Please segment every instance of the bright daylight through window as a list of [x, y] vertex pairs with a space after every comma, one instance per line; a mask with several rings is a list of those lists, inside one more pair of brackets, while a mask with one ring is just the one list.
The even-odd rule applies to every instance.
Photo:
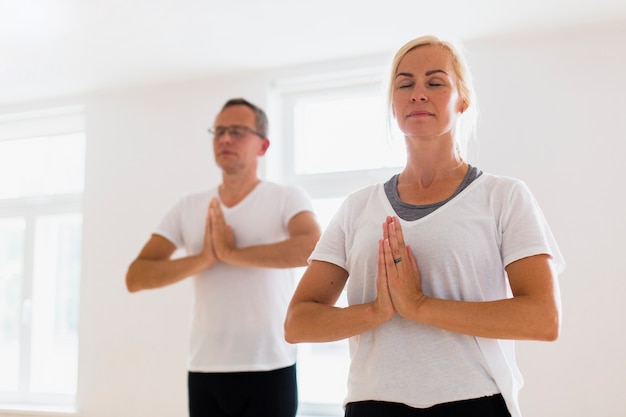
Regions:
[[397, 166], [403, 164], [403, 154], [391, 141], [386, 142], [384, 109], [381, 104], [382, 100], [377, 90], [364, 89], [360, 91], [353, 91], [351, 95], [343, 97], [320, 96], [300, 99], [295, 104], [293, 116], [294, 130], [294, 138], [295, 174], [319, 174], [323, 173], [368, 170]]
[[72, 108], [0, 117], [0, 409], [70, 409], [74, 407], [77, 381], [78, 336], [78, 313], [82, 225], [81, 200], [83, 191], [85, 142], [81, 109]]

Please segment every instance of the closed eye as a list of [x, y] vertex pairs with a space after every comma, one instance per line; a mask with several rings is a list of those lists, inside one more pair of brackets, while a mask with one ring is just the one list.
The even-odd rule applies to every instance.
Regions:
[[412, 81], [408, 80], [405, 80], [400, 82], [395, 86], [400, 89], [406, 88], [410, 88], [416, 84]]

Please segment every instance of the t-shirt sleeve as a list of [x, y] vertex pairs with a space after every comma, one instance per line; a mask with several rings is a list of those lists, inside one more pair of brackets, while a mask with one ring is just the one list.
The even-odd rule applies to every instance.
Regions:
[[563, 272], [565, 266], [565, 262], [550, 228], [538, 203], [524, 182], [518, 181], [513, 186], [503, 205], [501, 220], [502, 236], [502, 243], [501, 248], [503, 261], [505, 266], [517, 260], [530, 256], [542, 254], [547, 254], [551, 256], [557, 273]]
[[312, 253], [309, 258], [309, 263], [314, 260], [329, 262], [347, 270], [346, 230], [346, 225], [349, 201], [349, 197], [343, 203], [333, 217], [326, 228]]
[[302, 212], [307, 211], [313, 212], [311, 200], [307, 193], [301, 187], [289, 187], [287, 189], [284, 201], [284, 208], [283, 213], [284, 217], [283, 221], [287, 225], [291, 219], [296, 215]]
[[184, 242], [181, 224], [181, 215], [183, 207], [183, 201], [181, 198], [177, 203], [172, 206], [166, 213], [156, 228], [153, 233], [161, 236], [169, 240], [175, 245], [177, 249], [184, 247]]

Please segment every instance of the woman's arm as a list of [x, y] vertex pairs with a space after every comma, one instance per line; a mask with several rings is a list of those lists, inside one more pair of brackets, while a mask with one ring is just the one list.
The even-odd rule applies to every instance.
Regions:
[[[550, 255], [545, 254], [527, 257], [512, 263], [505, 267], [514, 298], [485, 302], [468, 302], [438, 299], [425, 296], [421, 289], [421, 278], [417, 263], [409, 247], [405, 246], [400, 225], [396, 218], [388, 218], [385, 239], [390, 243], [385, 246], [384, 256], [387, 267], [387, 278], [393, 304], [397, 312], [404, 318], [446, 330], [487, 338], [537, 340], [552, 341], [558, 338], [560, 326], [560, 306], [558, 284]], [[404, 257], [402, 262], [394, 263], [393, 258]]]
[[375, 327], [390, 319], [394, 312], [386, 282], [382, 252], [382, 241], [380, 241], [377, 286], [378, 297], [373, 301], [368, 303], [349, 306], [343, 308], [334, 306], [344, 287], [348, 278], [348, 274], [343, 268], [330, 263], [319, 261], [313, 261], [304, 274], [288, 308], [285, 324], [285, 338], [289, 343], [310, 342], [328, 342], [344, 339], [362, 333]]

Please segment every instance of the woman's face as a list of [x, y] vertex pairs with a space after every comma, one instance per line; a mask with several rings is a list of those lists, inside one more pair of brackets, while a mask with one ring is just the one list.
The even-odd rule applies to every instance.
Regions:
[[457, 118], [465, 109], [466, 105], [459, 95], [457, 87], [457, 78], [449, 52], [442, 47], [435, 45], [424, 45], [411, 50], [403, 57], [398, 66], [393, 82], [393, 96], [392, 103], [394, 116], [400, 129], [406, 137], [435, 138], [444, 136], [453, 138], [453, 131]]

